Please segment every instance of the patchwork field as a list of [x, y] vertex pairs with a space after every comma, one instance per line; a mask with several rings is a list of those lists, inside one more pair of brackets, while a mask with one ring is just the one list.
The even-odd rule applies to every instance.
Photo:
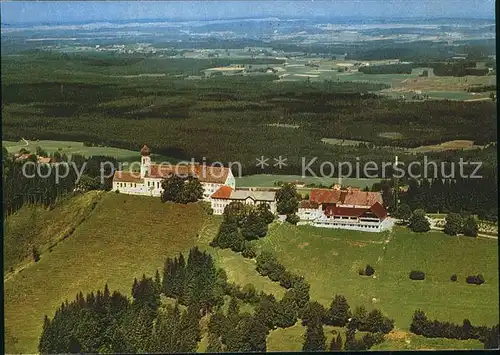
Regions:
[[197, 233], [200, 229], [206, 216], [202, 209], [194, 204], [186, 205], [162, 204], [160, 199], [119, 194], [107, 193], [89, 215], [85, 222], [79, 225], [71, 236], [53, 248], [52, 252], [42, 253], [41, 260], [25, 269], [4, 283], [5, 293], [4, 307], [5, 311], [6, 349], [7, 353], [32, 353], [36, 352], [44, 315], [52, 315], [60, 304], [67, 299], [72, 300], [79, 291], [86, 292], [103, 288], [107, 282], [110, 289], [129, 295], [133, 279], [143, 274], [154, 275], [155, 270], [163, 267], [165, 258], [186, 250], [195, 245]]
[[[6, 148], [9, 153], [16, 153], [23, 148], [34, 153], [37, 147], [40, 147], [50, 154], [56, 152], [70, 156], [73, 154], [80, 154], [86, 156], [95, 156], [100, 155], [113, 157], [120, 161], [126, 161], [128, 162], [140, 160], [139, 153], [140, 147], [135, 151], [110, 147], [94, 147], [84, 146], [83, 142], [46, 140], [32, 141], [26, 141], [22, 140], [17, 142], [4, 140], [2, 143]], [[153, 161], [163, 161], [174, 162], [178, 160], [176, 159], [154, 154], [152, 156]]]
[[[394, 318], [396, 327], [403, 330], [408, 330], [413, 312], [419, 308], [425, 311], [429, 317], [447, 321], [460, 322], [466, 317], [474, 324], [485, 324], [492, 325], [498, 323], [498, 271], [497, 240], [473, 239], [466, 237], [451, 237], [439, 232], [417, 234], [398, 227], [391, 233], [369, 233], [331, 230], [305, 226], [297, 227], [285, 224], [272, 226], [267, 236], [257, 242], [261, 249], [273, 251], [286, 268], [304, 276], [311, 285], [311, 297], [328, 307], [335, 292], [345, 295], [351, 306], [362, 305], [379, 308], [390, 317]], [[481, 286], [465, 284], [466, 276], [481, 273], [487, 281]], [[358, 268], [371, 264], [376, 270], [374, 278], [358, 276]], [[413, 281], [408, 278], [410, 270], [420, 270], [426, 273], [425, 281]], [[450, 281], [451, 274], [457, 274], [459, 280], [454, 283]]]

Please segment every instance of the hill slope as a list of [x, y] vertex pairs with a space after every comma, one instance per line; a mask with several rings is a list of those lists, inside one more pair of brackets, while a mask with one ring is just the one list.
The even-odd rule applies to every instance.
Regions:
[[[31, 265], [5, 282], [5, 307], [6, 351], [10, 353], [16, 352], [27, 353], [36, 353], [45, 313], [51, 316], [65, 299], [73, 299], [79, 290], [85, 293], [103, 287], [106, 282], [112, 288], [129, 295], [133, 277], [138, 277], [145, 273], [152, 276], [156, 269], [162, 268], [166, 256], [170, 256], [186, 250], [195, 245], [197, 234], [206, 217], [205, 213], [198, 205], [192, 204], [186, 205], [162, 204], [159, 198], [144, 197], [110, 193], [104, 193], [94, 210], [75, 230], [71, 237], [58, 244], [51, 252], [43, 253], [40, 261]], [[40, 233], [54, 234], [62, 232], [73, 220], [58, 207], [53, 210], [54, 215], [59, 215], [61, 219], [57, 224], [61, 227], [56, 230], [53, 223], [40, 229]]]
[[[32, 246], [36, 247], [40, 253], [47, 252], [49, 248], [72, 234], [76, 227], [86, 219], [93, 210], [103, 195], [103, 191], [93, 191], [86, 194], [62, 200], [53, 209], [37, 205], [27, 205], [23, 207], [4, 221], [4, 272], [11, 274], [12, 269], [16, 269], [32, 262]], [[10, 275], [6, 275], [8, 279]]]

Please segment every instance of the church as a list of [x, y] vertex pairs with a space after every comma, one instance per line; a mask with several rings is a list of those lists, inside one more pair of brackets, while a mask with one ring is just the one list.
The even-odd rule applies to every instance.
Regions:
[[115, 171], [113, 178], [113, 185], [112, 190], [127, 194], [150, 196], [160, 197], [163, 191], [161, 183], [164, 179], [173, 174], [184, 176], [193, 176], [198, 178], [204, 190], [203, 199], [209, 201], [211, 195], [223, 186], [226, 186], [235, 189], [235, 179], [230, 169], [223, 167], [216, 167], [201, 165], [197, 163], [191, 164], [179, 164], [175, 165], [161, 164], [156, 164], [151, 162], [151, 149], [145, 144], [140, 151], [141, 159], [140, 172], [126, 171]]

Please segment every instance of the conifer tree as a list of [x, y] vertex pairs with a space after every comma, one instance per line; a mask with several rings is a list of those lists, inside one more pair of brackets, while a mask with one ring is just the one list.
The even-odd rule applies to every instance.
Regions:
[[321, 323], [317, 321], [314, 322], [310, 322], [306, 327], [306, 331], [305, 338], [303, 346], [303, 351], [309, 351], [307, 352], [318, 351], [326, 351], [326, 338], [324, 334], [323, 327]]
[[179, 337], [179, 352], [196, 352], [198, 342], [201, 338], [201, 334], [199, 326], [199, 308], [196, 307], [196, 305], [190, 305], [187, 310], [183, 312], [181, 318], [180, 322]]
[[296, 303], [293, 297], [293, 291], [287, 291], [282, 299], [278, 304], [276, 318], [276, 324], [278, 327], [285, 328], [293, 326], [296, 323], [298, 315], [298, 308]]
[[160, 275], [158, 270], [157, 268], [155, 275], [154, 284], [155, 282], [155, 290], [158, 295], [160, 294], [162, 289], [162, 285]]
[[206, 352], [211, 353], [218, 353], [223, 351], [223, 346], [221, 341], [219, 337], [211, 333], [209, 335], [208, 341], [208, 345], [206, 351]]
[[40, 339], [38, 347], [38, 350], [40, 354], [49, 354], [53, 353], [52, 346], [54, 340], [52, 332], [51, 323], [47, 315], [45, 315], [44, 320], [44, 322]]
[[335, 326], [344, 326], [347, 324], [348, 320], [351, 316], [350, 308], [344, 296], [339, 295], [335, 295], [330, 307], [328, 314], [327, 320], [327, 324]]

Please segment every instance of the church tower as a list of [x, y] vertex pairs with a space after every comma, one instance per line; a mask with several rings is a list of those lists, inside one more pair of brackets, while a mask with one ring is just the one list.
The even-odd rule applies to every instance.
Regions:
[[144, 178], [148, 172], [150, 168], [151, 164], [151, 160], [150, 156], [151, 152], [148, 146], [144, 145], [141, 150], [140, 152], [141, 156], [141, 178]]

